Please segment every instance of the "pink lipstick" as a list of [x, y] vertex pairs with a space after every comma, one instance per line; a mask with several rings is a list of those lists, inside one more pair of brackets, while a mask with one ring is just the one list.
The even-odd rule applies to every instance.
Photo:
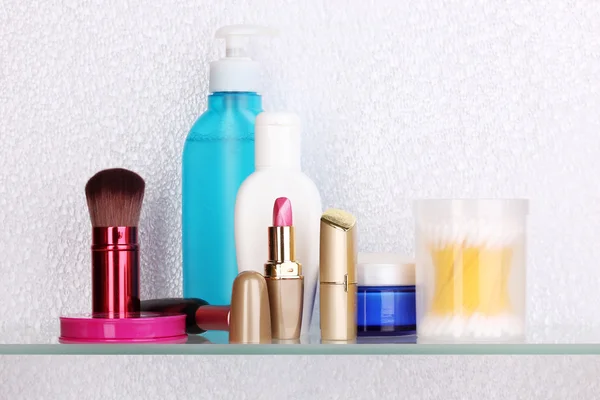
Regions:
[[268, 228], [268, 260], [265, 264], [265, 277], [267, 284], [270, 306], [272, 335], [273, 339], [282, 340], [294, 340], [299, 338], [301, 329], [304, 291], [304, 284], [301, 264], [295, 260], [295, 250], [292, 205], [288, 198], [282, 197], [275, 200], [273, 208], [273, 226]]
[[293, 216], [291, 204], [290, 199], [283, 197], [276, 199], [273, 209], [273, 227], [280, 227], [293, 226]]

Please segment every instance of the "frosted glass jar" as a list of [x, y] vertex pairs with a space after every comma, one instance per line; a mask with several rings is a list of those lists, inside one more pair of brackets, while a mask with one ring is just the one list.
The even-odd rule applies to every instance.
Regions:
[[523, 199], [495, 199], [449, 200], [418, 200], [415, 205], [416, 235], [416, 282], [417, 332], [419, 340], [464, 341], [510, 341], [525, 338], [526, 221], [528, 212], [528, 201]]

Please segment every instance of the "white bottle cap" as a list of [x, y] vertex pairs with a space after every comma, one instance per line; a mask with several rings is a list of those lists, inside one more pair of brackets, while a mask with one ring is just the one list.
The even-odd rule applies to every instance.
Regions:
[[225, 39], [226, 45], [226, 53], [225, 57], [210, 63], [209, 93], [222, 92], [258, 92], [260, 89], [260, 64], [250, 58], [247, 54], [247, 47], [250, 36], [273, 36], [278, 33], [273, 29], [252, 25], [232, 25], [219, 28], [215, 34], [215, 38], [220, 39]]
[[357, 264], [357, 280], [358, 286], [415, 286], [415, 263], [412, 259], [396, 254], [380, 253], [359, 253]]
[[293, 113], [285, 112], [262, 112], [257, 117], [255, 123], [255, 169], [276, 167], [281, 168], [300, 169], [301, 147], [300, 133], [301, 131], [301, 124], [299, 116]]

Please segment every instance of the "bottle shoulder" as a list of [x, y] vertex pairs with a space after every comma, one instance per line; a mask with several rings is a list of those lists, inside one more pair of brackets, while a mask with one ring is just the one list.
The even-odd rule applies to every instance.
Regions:
[[186, 141], [210, 140], [228, 138], [254, 139], [254, 126], [256, 117], [258, 113], [252, 110], [231, 110], [217, 111], [208, 109], [202, 114], [198, 118], [192, 126], [187, 136]]
[[256, 171], [246, 178], [238, 190], [237, 201], [239, 204], [244, 203], [255, 203], [265, 201], [272, 201], [276, 198], [285, 196], [290, 198], [294, 201], [293, 197], [310, 202], [321, 207], [321, 197], [318, 189], [312, 180], [301, 171], [284, 171], [282, 172], [269, 170], [263, 171]]

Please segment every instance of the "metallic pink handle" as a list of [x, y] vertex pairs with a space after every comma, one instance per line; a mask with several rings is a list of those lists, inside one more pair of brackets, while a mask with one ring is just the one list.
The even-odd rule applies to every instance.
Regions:
[[196, 312], [196, 323], [199, 328], [205, 331], [211, 330], [224, 331], [228, 331], [229, 329], [230, 306], [218, 306], [204, 305], [206, 306], [199, 307]]
[[108, 318], [120, 318], [131, 317], [133, 313], [140, 313], [139, 274], [139, 249], [136, 227], [94, 227], [92, 233], [92, 315]]

